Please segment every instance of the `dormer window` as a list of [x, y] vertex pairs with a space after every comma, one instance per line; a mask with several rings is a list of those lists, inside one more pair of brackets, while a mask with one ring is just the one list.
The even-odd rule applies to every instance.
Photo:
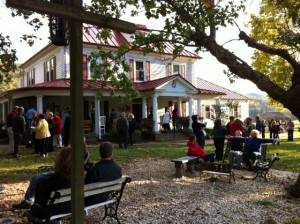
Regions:
[[135, 61], [135, 81], [144, 81], [145, 74], [143, 73], [145, 73], [144, 70], [144, 62], [142, 61]]
[[168, 73], [169, 77], [171, 75], [178, 75], [178, 74], [182, 76], [184, 78], [186, 78], [186, 68], [185, 64], [175, 64], [177, 63], [171, 64], [172, 63], [168, 64]]
[[172, 74], [174, 75], [181, 74], [181, 66], [177, 64], [173, 64], [173, 69]]

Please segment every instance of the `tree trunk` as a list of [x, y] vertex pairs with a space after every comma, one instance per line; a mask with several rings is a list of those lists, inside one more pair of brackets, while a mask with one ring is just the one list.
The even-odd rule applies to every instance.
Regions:
[[300, 173], [295, 183], [294, 184], [287, 187], [286, 188], [287, 191], [290, 196], [291, 194], [291, 196], [296, 198], [300, 198]]

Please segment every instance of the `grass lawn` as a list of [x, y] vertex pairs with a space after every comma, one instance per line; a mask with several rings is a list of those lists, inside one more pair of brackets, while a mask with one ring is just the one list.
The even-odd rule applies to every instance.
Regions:
[[[6, 155], [8, 145], [2, 145], [0, 148], [0, 182], [12, 182], [26, 179], [30, 179], [32, 175], [36, 173], [38, 167], [46, 165], [52, 165], [57, 152], [51, 152], [47, 158], [42, 158], [33, 153], [33, 150], [25, 148], [22, 151], [23, 158], [18, 160], [11, 158], [11, 156]], [[127, 150], [116, 148], [114, 151], [114, 158], [120, 165], [130, 163], [130, 161], [137, 159], [157, 158], [174, 159], [186, 155], [187, 147], [180, 145], [168, 145], [167, 143], [157, 144], [146, 143], [144, 144], [137, 144]], [[292, 142], [287, 142], [287, 138], [286, 133], [281, 134], [280, 138], [282, 139], [280, 145], [270, 145], [268, 148], [268, 158], [275, 152], [279, 153], [280, 160], [274, 164], [273, 168], [286, 171], [300, 172], [300, 133], [295, 130], [295, 140]], [[89, 151], [90, 151], [93, 162], [97, 162], [99, 159], [98, 145], [93, 147], [88, 147]], [[206, 149], [209, 152], [214, 150], [214, 146], [207, 146]]]

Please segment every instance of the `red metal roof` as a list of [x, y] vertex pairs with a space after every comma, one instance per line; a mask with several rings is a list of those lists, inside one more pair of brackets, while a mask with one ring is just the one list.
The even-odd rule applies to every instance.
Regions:
[[196, 86], [201, 89], [201, 93], [205, 91], [213, 91], [223, 93], [221, 97], [221, 99], [236, 100], [249, 100], [251, 99], [243, 95], [230, 90], [205, 80], [197, 77]]
[[[123, 34], [123, 33], [116, 31], [112, 31], [111, 34], [107, 40], [106, 44], [103, 40], [99, 40], [97, 36], [101, 33], [101, 29], [99, 29], [95, 26], [86, 24], [83, 24], [83, 42], [86, 44], [99, 44], [105, 46], [107, 46], [117, 48], [121, 47], [123, 45], [128, 45], [129, 43], [128, 41]], [[185, 49], [181, 52], [180, 56], [190, 57], [195, 58], [202, 58], [196, 54]], [[163, 50], [165, 50], [165, 54], [173, 55], [174, 45], [168, 42], [165, 42], [165, 46], [167, 47]], [[139, 28], [145, 32], [147, 32], [148, 29], [143, 26], [139, 24], [138, 23], [137, 28]]]
[[[47, 81], [49, 82], [40, 83], [25, 87], [20, 88], [13, 90], [9, 90], [12, 91], [20, 91], [39, 90], [66, 90], [70, 89], [70, 79], [56, 79], [58, 80]], [[114, 89], [109, 82], [103, 82], [95, 80], [83, 80], [83, 89], [86, 90], [90, 89], [91, 90], [95, 90], [110, 91]]]

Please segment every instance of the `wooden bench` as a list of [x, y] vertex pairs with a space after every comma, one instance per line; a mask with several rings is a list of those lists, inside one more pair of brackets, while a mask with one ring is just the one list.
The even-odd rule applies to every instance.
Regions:
[[187, 156], [185, 157], [183, 157], [171, 160], [171, 162], [174, 162], [175, 166], [176, 173], [175, 174], [176, 177], [181, 178], [183, 175], [183, 170], [184, 164], [187, 164], [187, 169], [189, 172], [193, 172], [193, 168], [195, 163], [197, 159], [197, 157]]
[[93, 131], [93, 127], [92, 120], [84, 120], [83, 123], [83, 129], [85, 133], [89, 133]]
[[272, 155], [272, 157], [271, 161], [261, 162], [257, 162], [255, 165], [256, 175], [253, 179], [253, 180], [257, 178], [258, 177], [264, 178], [266, 182], [267, 180], [267, 176], [270, 169], [275, 162], [279, 160], [278, 154], [276, 153]]
[[200, 176], [201, 178], [204, 173], [216, 175], [222, 175], [229, 176], [229, 183], [231, 183], [231, 179], [233, 179], [235, 182], [235, 176], [234, 171], [231, 167], [230, 164], [224, 163], [218, 163], [214, 162], [212, 163], [209, 162], [205, 163], [200, 163]]
[[[119, 224], [120, 222], [118, 216], [118, 210], [119, 204], [121, 200], [124, 188], [127, 183], [131, 182], [131, 177], [123, 177], [116, 180], [107, 182], [100, 182], [88, 184], [84, 185], [84, 198], [102, 193], [110, 192], [108, 200], [100, 203], [85, 206], [84, 210], [87, 216], [90, 209], [94, 209], [100, 207], [104, 207], [105, 209], [103, 220], [107, 217], [114, 218]], [[44, 219], [37, 218], [29, 215], [28, 220], [32, 223], [51, 223], [52, 220], [59, 220], [71, 216], [71, 213], [52, 214], [53, 205], [66, 202], [71, 201], [71, 189], [69, 188], [67, 189], [63, 189], [51, 192], [47, 202], [47, 208], [43, 208], [48, 210], [48, 216]]]

